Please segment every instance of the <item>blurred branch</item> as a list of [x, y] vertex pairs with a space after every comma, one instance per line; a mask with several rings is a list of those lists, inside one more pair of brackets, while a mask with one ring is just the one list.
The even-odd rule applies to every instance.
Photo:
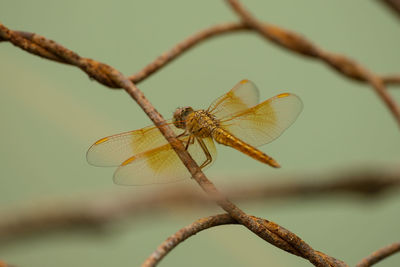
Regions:
[[[139, 197], [130, 193], [124, 194], [104, 194], [76, 199], [72, 201], [50, 201], [21, 209], [12, 208], [12, 211], [0, 213], [0, 241], [25, 238], [30, 235], [38, 233], [76, 229], [83, 229], [88, 230], [100, 227], [108, 223], [119, 221], [127, 217], [137, 218], [142, 215], [155, 212], [153, 210], [167, 209], [178, 206], [183, 208], [188, 207], [192, 210], [196, 208], [204, 208], [212, 204], [203, 194], [185, 186], [178, 186], [173, 190], [162, 190]], [[387, 193], [398, 191], [400, 186], [400, 172], [378, 171], [368, 171], [362, 170], [333, 175], [329, 180], [322, 180], [329, 174], [311, 175], [301, 175], [282, 177], [276, 177], [272, 180], [302, 180], [302, 182], [296, 182], [275, 184], [271, 183], [260, 183], [226, 186], [225, 194], [233, 200], [242, 202], [255, 201], [269, 203], [270, 200], [300, 197], [324, 197], [333, 196], [338, 194], [359, 195], [370, 201], [374, 197]]]
[[400, 242], [396, 242], [392, 244], [391, 244], [380, 249], [372, 253], [372, 254], [365, 258], [360, 261], [356, 266], [357, 267], [367, 267], [371, 266], [380, 261], [394, 254], [395, 253], [400, 252]]
[[10, 265], [5, 262], [1, 260], [0, 261], [0, 267], [16, 267], [14, 265]]
[[381, 0], [380, 2], [384, 4], [393, 11], [393, 13], [399, 16], [400, 16], [400, 0]]
[[381, 78], [384, 82], [386, 85], [395, 84], [399, 84], [400, 82], [400, 75], [398, 75], [392, 74], [394, 75], [389, 75], [381, 76]]

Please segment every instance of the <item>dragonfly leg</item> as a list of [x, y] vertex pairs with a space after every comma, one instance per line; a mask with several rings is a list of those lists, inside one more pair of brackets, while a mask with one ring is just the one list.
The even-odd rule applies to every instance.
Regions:
[[212, 157], [205, 144], [201, 138], [196, 138], [202, 149], [206, 156], [206, 160], [201, 164], [200, 169], [204, 168], [206, 166], [212, 162]]
[[180, 134], [176, 136], [178, 138], [188, 135], [188, 133], [186, 130]]
[[188, 150], [189, 145], [194, 143], [194, 139], [193, 135], [190, 135], [188, 140], [186, 142], [185, 150]]
[[[194, 143], [194, 139], [192, 135], [190, 135], [187, 141], [183, 140], [180, 141], [184, 144], [185, 144], [185, 150], [187, 150], [189, 145]], [[179, 139], [182, 137], [189, 135], [187, 131], [185, 130], [184, 132], [178, 135], [177, 136], [178, 140]]]

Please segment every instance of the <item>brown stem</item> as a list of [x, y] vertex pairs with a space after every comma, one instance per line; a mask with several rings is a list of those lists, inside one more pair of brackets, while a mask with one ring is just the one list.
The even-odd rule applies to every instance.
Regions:
[[400, 252], [400, 242], [396, 242], [394, 243], [379, 249], [360, 261], [356, 266], [357, 267], [367, 267], [371, 266], [380, 261], [394, 254], [395, 253]]
[[381, 78], [384, 82], [387, 85], [389, 85], [394, 84], [392, 85], [399, 84], [400, 82], [400, 75], [383, 75], [385, 76], [381, 76]]
[[380, 2], [384, 4], [389, 8], [390, 8], [392, 12], [400, 18], [400, 0], [381, 0]]

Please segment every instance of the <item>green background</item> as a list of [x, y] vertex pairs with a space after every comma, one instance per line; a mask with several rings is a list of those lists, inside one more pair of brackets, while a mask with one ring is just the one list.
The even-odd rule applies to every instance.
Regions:
[[[262, 99], [287, 91], [299, 95], [304, 103], [304, 110], [293, 126], [274, 142], [261, 148], [280, 162], [282, 169], [275, 170], [231, 149], [218, 146], [218, 160], [206, 173], [222, 191], [228, 186], [252, 181], [282, 182], [280, 174], [287, 174], [288, 181], [296, 179], [296, 174], [312, 173], [308, 181], [328, 179], [329, 175], [353, 169], [392, 168], [399, 162], [400, 144], [398, 125], [382, 102], [368, 85], [349, 80], [321, 63], [289, 52], [266, 41], [255, 33], [243, 32], [218, 37], [203, 43], [137, 86], [165, 117], [170, 117], [175, 108], [184, 104], [203, 109], [215, 98], [226, 92], [242, 78], [250, 79], [258, 85]], [[146, 126], [150, 121], [131, 98], [122, 90], [110, 90], [91, 80], [79, 69], [45, 60], [27, 53], [7, 43], [2, 43], [0, 49], [0, 157], [1, 167], [0, 190], [0, 210], [4, 213], [28, 207], [33, 214], [41, 204], [63, 199], [77, 199], [103, 193], [119, 192], [140, 195], [171, 188], [176, 185], [128, 187], [114, 185], [111, 180], [113, 169], [91, 167], [85, 160], [86, 149], [96, 140], [105, 136]], [[133, 74], [178, 42], [198, 31], [216, 23], [239, 20], [223, 1], [31, 1], [12, 1], [0, 0], [0, 21], [11, 29], [35, 32], [54, 40], [80, 54], [112, 65], [127, 75]], [[299, 32], [325, 49], [350, 56], [377, 73], [398, 73], [400, 69], [400, 20], [377, 1], [354, 0], [350, 1], [254, 1], [242, 1], [259, 19]], [[360, 201], [356, 198], [337, 195], [333, 197], [239, 204], [248, 213], [272, 220], [296, 233], [314, 248], [341, 259], [352, 265], [374, 250], [400, 239], [400, 196], [396, 193], [378, 201]], [[171, 208], [165, 211], [149, 210], [146, 216], [135, 217], [118, 224], [104, 232], [71, 232], [37, 236], [0, 245], [0, 259], [19, 266], [137, 266], [169, 235], [198, 218], [222, 212], [219, 208], [190, 210]], [[160, 266], [310, 266], [307, 261], [274, 248], [241, 226], [224, 226], [205, 231], [183, 243], [164, 259]], [[400, 255], [395, 255], [378, 266], [400, 266]], [[400, 94], [398, 86], [390, 91], [399, 104]], [[199, 190], [193, 180], [180, 183]]]

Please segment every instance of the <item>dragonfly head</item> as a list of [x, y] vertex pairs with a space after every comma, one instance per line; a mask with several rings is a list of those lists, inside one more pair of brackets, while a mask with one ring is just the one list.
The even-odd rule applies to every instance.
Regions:
[[191, 107], [181, 107], [176, 109], [173, 115], [173, 121], [174, 125], [178, 128], [185, 129], [186, 125], [186, 119], [188, 115], [194, 112], [193, 108]]

